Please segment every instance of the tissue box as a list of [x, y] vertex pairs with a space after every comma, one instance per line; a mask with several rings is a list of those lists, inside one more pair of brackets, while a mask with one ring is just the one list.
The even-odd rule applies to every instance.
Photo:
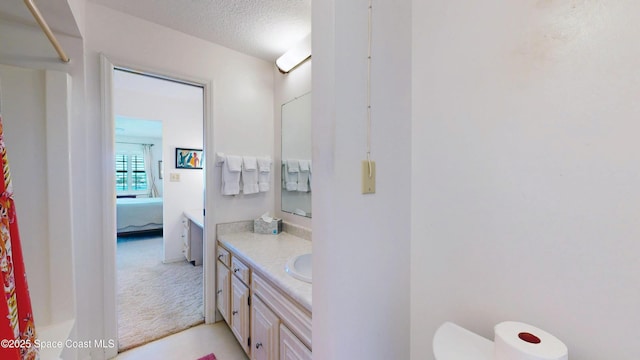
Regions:
[[271, 222], [265, 222], [262, 218], [254, 219], [254, 232], [262, 234], [279, 234], [282, 230], [282, 219], [278, 219], [274, 218]]

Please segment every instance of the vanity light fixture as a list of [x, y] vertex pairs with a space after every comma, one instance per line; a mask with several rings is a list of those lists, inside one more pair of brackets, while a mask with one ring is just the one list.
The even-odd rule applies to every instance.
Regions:
[[276, 60], [276, 65], [281, 73], [286, 74], [307, 60], [311, 58], [311, 33], [304, 38], [297, 44], [292, 48], [285, 53]]

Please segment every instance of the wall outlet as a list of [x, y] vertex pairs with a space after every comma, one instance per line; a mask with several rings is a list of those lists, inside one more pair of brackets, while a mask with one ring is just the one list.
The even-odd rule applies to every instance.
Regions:
[[178, 173], [170, 173], [170, 182], [180, 182], [180, 174]]
[[371, 194], [375, 193], [375, 174], [376, 176], [375, 167], [375, 161], [362, 160], [362, 194]]

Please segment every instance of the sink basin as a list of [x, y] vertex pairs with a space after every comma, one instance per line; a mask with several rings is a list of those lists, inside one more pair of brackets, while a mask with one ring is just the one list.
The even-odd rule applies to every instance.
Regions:
[[297, 279], [308, 283], [312, 283], [312, 253], [295, 256], [290, 258], [286, 265], [285, 269], [288, 274]]

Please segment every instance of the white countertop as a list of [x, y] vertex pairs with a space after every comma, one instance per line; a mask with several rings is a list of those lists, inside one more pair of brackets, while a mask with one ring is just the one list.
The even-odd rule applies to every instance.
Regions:
[[204, 219], [203, 210], [201, 209], [194, 209], [190, 210], [186, 210], [182, 213], [195, 224], [201, 228], [204, 228]]
[[240, 232], [220, 236], [220, 241], [223, 245], [251, 267], [260, 275], [276, 285], [310, 312], [312, 311], [312, 285], [294, 278], [286, 273], [285, 268], [286, 263], [291, 257], [312, 252], [312, 242], [287, 233], [281, 233], [277, 235], [263, 234], [258, 234], [251, 232]]

